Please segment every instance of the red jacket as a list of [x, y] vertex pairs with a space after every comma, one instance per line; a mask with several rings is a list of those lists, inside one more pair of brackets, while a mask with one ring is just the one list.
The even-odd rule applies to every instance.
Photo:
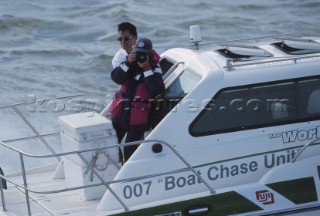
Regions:
[[135, 62], [131, 63], [127, 61], [122, 63], [111, 72], [111, 77], [114, 82], [121, 85], [120, 90], [125, 100], [123, 104], [123, 108], [120, 117], [117, 119], [112, 119], [121, 126], [127, 129], [132, 128], [143, 130], [147, 130], [150, 128], [149, 123], [149, 113], [151, 106], [151, 99], [164, 92], [165, 89], [162, 77], [162, 72], [159, 63], [160, 57], [158, 53], [153, 50], [151, 57], [149, 59], [150, 68], [143, 69]]

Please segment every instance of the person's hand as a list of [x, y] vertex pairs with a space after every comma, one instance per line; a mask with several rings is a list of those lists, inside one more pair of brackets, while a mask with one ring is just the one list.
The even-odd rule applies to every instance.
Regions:
[[136, 61], [136, 53], [135, 52], [131, 52], [128, 56], [128, 61], [131, 63], [135, 61]]
[[145, 69], [149, 67], [150, 67], [149, 60], [149, 56], [148, 55], [146, 56], [147, 58], [145, 62], [138, 62], [138, 64], [141, 68]]

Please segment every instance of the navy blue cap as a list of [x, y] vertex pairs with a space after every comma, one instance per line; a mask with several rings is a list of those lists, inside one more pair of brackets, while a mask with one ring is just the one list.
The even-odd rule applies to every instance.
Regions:
[[134, 52], [139, 52], [150, 53], [152, 50], [152, 42], [147, 38], [142, 38], [140, 39], [136, 42], [135, 48], [134, 46], [133, 51]]

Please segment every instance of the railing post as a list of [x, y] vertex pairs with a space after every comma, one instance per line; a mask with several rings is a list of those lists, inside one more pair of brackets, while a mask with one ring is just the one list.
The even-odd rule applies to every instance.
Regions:
[[106, 186], [107, 188], [119, 202], [123, 207], [124, 207], [125, 211], [129, 211], [129, 208], [127, 206], [121, 199], [111, 188], [109, 184], [109, 183], [104, 181], [103, 176], [102, 178], [100, 174], [99, 176], [99, 174], [84, 157], [81, 153], [77, 152], [79, 153], [77, 153], [80, 158], [85, 162], [88, 167], [99, 179], [102, 183], [102, 184]]
[[28, 210], [28, 214], [29, 216], [33, 215], [31, 213], [30, 203], [29, 196], [29, 192], [27, 186], [28, 186], [27, 183], [25, 168], [24, 163], [23, 154], [20, 152], [19, 151], [21, 165], [22, 173], [23, 180], [25, 189], [26, 201]]
[[4, 194], [2, 181], [3, 179], [1, 175], [0, 178], [0, 187], [1, 199], [2, 201], [3, 211], [6, 211], [5, 203]]
[[[48, 143], [39, 133], [26, 118], [19, 110], [17, 107], [13, 106], [12, 108], [16, 113], [25, 123], [36, 135], [40, 140], [48, 149], [52, 154], [55, 154], [56, 152], [54, 150]], [[56, 158], [60, 161], [62, 159], [59, 157]]]

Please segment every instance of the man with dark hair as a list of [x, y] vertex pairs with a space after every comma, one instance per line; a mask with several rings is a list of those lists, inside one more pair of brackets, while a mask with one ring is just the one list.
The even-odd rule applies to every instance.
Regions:
[[133, 62], [135, 60], [135, 56], [129, 55], [132, 51], [132, 47], [136, 44], [137, 38], [138, 36], [136, 26], [129, 22], [123, 22], [118, 25], [118, 40], [120, 43], [121, 48], [115, 55], [112, 61], [113, 68], [115, 68], [125, 61]]

